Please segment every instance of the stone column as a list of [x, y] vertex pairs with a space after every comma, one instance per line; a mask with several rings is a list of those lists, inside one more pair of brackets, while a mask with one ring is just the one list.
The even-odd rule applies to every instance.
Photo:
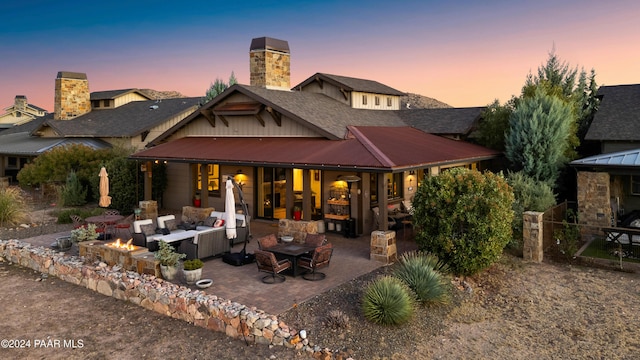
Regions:
[[538, 212], [528, 211], [523, 213], [523, 258], [526, 261], [543, 262], [543, 212]]
[[386, 264], [390, 264], [396, 262], [397, 258], [396, 235], [395, 231], [386, 231], [379, 230], [371, 232], [371, 240], [370, 259]]

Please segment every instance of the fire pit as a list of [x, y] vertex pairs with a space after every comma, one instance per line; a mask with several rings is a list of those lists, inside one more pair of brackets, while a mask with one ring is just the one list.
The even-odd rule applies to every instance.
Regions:
[[132, 240], [124, 242], [120, 239], [116, 239], [113, 243], [105, 243], [100, 240], [79, 242], [79, 250], [80, 256], [84, 256], [87, 261], [101, 261], [106, 263], [110, 266], [118, 265], [126, 270], [135, 271], [141, 274], [151, 274], [155, 276], [159, 276], [159, 263], [154, 257], [153, 253], [149, 252], [147, 248], [130, 244]]
[[116, 239], [116, 241], [109, 243], [105, 244], [105, 246], [121, 250], [131, 251], [135, 251], [139, 249], [141, 249], [141, 247], [132, 244], [132, 239], [128, 240], [126, 243], [122, 243], [120, 239]]

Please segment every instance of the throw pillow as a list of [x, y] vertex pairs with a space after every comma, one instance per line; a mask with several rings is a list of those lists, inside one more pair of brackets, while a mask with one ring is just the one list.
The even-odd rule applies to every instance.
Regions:
[[176, 219], [169, 219], [169, 220], [165, 220], [165, 226], [169, 231], [173, 231], [177, 229]]
[[244, 220], [240, 219], [236, 219], [236, 228], [240, 228], [243, 227], [244, 223]]
[[203, 221], [203, 225], [209, 227], [213, 227], [216, 221], [217, 221], [217, 217], [208, 217]]
[[147, 236], [151, 236], [155, 234], [155, 225], [153, 224], [142, 224], [140, 226], [142, 233], [143, 233]]
[[224, 221], [223, 219], [220, 219], [216, 220], [213, 227], [215, 228], [222, 227], [224, 225]]

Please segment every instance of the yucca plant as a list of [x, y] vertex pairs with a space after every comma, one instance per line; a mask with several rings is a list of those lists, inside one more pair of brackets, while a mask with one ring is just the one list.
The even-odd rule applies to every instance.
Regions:
[[22, 222], [26, 219], [27, 209], [27, 204], [19, 189], [15, 187], [0, 187], [0, 226], [7, 226], [16, 225]]
[[411, 294], [411, 290], [400, 280], [394, 277], [388, 276], [384, 276], [371, 283], [367, 288], [363, 296], [362, 307], [363, 312], [366, 319], [377, 324], [384, 325], [398, 325], [406, 322], [412, 317], [414, 309], [414, 299]]
[[413, 253], [407, 253], [403, 255], [396, 269], [394, 270], [393, 275], [403, 281], [413, 292], [417, 300], [422, 303], [432, 303], [439, 304], [446, 303], [448, 300], [446, 283], [440, 271], [435, 268], [442, 269], [446, 267], [440, 262], [436, 256], [429, 254], [415, 252]]

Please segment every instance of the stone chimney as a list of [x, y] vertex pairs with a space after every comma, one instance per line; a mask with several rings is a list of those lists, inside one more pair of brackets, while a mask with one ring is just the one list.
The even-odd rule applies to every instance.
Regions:
[[57, 75], [55, 82], [54, 117], [55, 120], [68, 120], [87, 113], [91, 111], [90, 93], [86, 74], [82, 73], [60, 71]]
[[290, 53], [289, 46], [287, 41], [266, 37], [252, 39], [250, 51], [250, 85], [263, 87], [269, 89], [290, 90]]
[[14, 101], [14, 109], [23, 113], [25, 112], [28, 104], [26, 96], [22, 95], [16, 95]]

